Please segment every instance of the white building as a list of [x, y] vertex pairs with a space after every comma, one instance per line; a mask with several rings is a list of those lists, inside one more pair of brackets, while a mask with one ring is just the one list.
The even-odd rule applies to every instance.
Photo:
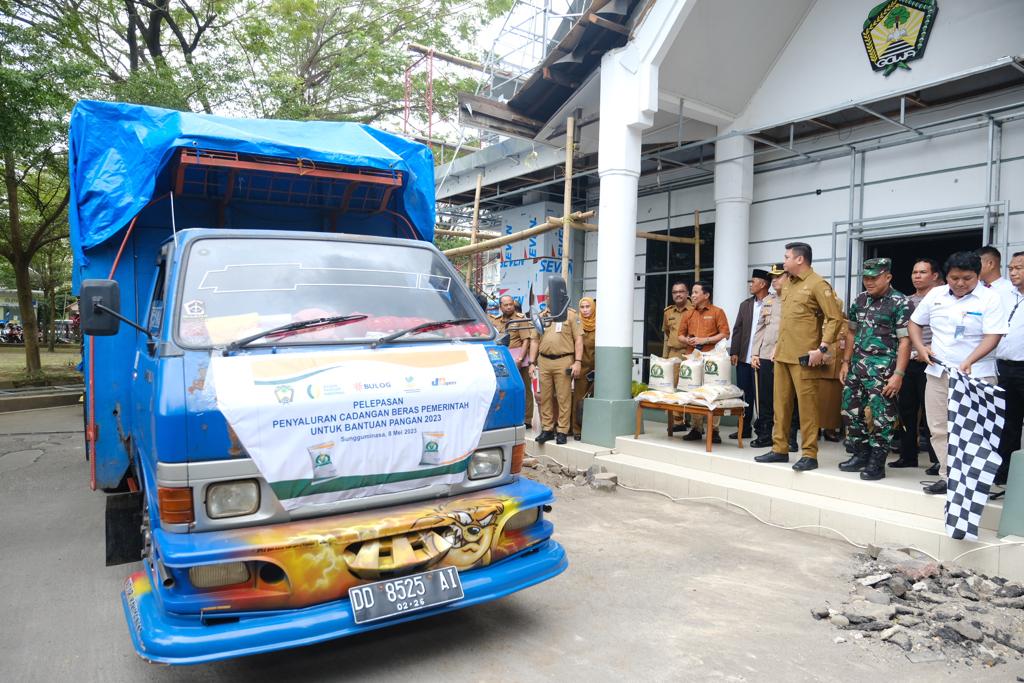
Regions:
[[[462, 113], [465, 122], [513, 136], [439, 170], [439, 199], [465, 204], [482, 172], [486, 207], [508, 214], [561, 215], [565, 119], [573, 114], [580, 126], [575, 166], [573, 209], [597, 209], [598, 232], [574, 232], [572, 294], [596, 295], [599, 309], [597, 398], [586, 405], [584, 441], [607, 446], [634, 427], [628, 382], [645, 377], [643, 359], [660, 346], [660, 323], [671, 281], [695, 277], [693, 247], [636, 238], [637, 231], [692, 236], [696, 213], [701, 223], [701, 278], [714, 278], [715, 300], [733, 321], [751, 269], [780, 261], [786, 241], [808, 241], [814, 249], [814, 266], [846, 300], [859, 289], [858, 272], [862, 258], [882, 255], [894, 258], [897, 286], [909, 287], [909, 267], [918, 255], [944, 259], [950, 252], [992, 244], [1008, 254], [1024, 249], [1024, 6], [1020, 0], [892, 0], [878, 5], [872, 0], [594, 0], [533, 76], [506, 103], [467, 97]], [[869, 59], [868, 43], [875, 45], [880, 66]], [[888, 64], [886, 55], [912, 60]]]

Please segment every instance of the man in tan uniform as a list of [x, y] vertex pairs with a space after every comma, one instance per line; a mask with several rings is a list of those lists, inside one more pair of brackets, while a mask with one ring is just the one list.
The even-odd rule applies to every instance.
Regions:
[[684, 314], [694, 308], [689, 298], [689, 288], [684, 282], [679, 281], [672, 285], [671, 294], [674, 305], [664, 308], [662, 329], [664, 337], [662, 353], [663, 358], [681, 358], [693, 351], [693, 347], [688, 345], [679, 339], [679, 327]]
[[[570, 309], [565, 322], [556, 322], [546, 313], [543, 318], [544, 332], [538, 340], [534, 331], [534, 341], [531, 345], [530, 365], [535, 368], [540, 380], [541, 433], [534, 439], [539, 444], [555, 438], [557, 444], [566, 444], [572, 413], [572, 379], [579, 377], [582, 365], [583, 349], [583, 332], [582, 323], [576, 312]], [[555, 431], [555, 400], [557, 404], [557, 435]]]
[[[694, 348], [679, 339], [679, 326], [685, 314], [695, 308], [689, 298], [689, 288], [685, 282], [677, 281], [671, 285], [671, 295], [673, 304], [664, 309], [662, 329], [663, 333], [663, 339], [662, 358], [681, 358], [693, 352]], [[690, 424], [690, 417], [674, 417], [670, 415], [669, 420], [675, 420], [676, 425]]]
[[792, 466], [795, 471], [805, 471], [817, 468], [817, 440], [819, 427], [817, 393], [819, 371], [813, 370], [835, 354], [832, 348], [836, 341], [843, 318], [841, 309], [830, 285], [811, 268], [812, 252], [808, 244], [800, 242], [787, 243], [783, 265], [789, 275], [789, 281], [781, 292], [782, 308], [779, 335], [774, 354], [774, 415], [772, 452], [754, 458], [758, 463], [788, 462], [788, 429], [792, 415], [794, 394], [798, 403], [803, 456]]
[[[509, 347], [513, 352], [513, 356], [517, 358], [517, 367], [524, 384], [525, 392], [525, 425], [527, 429], [531, 428], [534, 411], [534, 398], [529, 368], [530, 362], [530, 350], [533, 335], [530, 327], [522, 323], [528, 323], [527, 317], [523, 314], [516, 311], [515, 302], [511, 296], [506, 295], [501, 297], [499, 301], [500, 315], [492, 316], [492, 322], [500, 334], [507, 331], [509, 335]], [[514, 321], [520, 323], [509, 329], [508, 324]]]

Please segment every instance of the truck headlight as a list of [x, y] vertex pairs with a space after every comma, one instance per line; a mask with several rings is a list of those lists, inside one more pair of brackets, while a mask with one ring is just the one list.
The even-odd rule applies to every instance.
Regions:
[[490, 478], [501, 474], [503, 466], [503, 455], [501, 449], [485, 449], [477, 451], [471, 456], [468, 467], [468, 479], [475, 480]]
[[226, 482], [210, 485], [207, 490], [206, 501], [207, 514], [210, 518], [217, 519], [247, 515], [256, 512], [260, 505], [260, 490], [258, 482], [250, 479]]

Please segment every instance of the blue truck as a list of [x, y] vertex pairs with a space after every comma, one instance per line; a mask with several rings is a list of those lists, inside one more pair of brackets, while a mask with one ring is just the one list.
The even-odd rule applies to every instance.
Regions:
[[70, 129], [71, 237], [84, 338], [85, 432], [92, 486], [106, 492], [107, 565], [142, 562], [125, 580], [121, 598], [131, 640], [140, 657], [159, 663], [192, 664], [310, 644], [489, 601], [557, 576], [568, 564], [545, 515], [554, 499], [550, 490], [519, 475], [524, 455], [524, 388], [507, 347], [447, 259], [434, 246], [433, 160], [428, 147], [360, 124], [229, 119], [132, 105], [82, 101], [73, 110]]

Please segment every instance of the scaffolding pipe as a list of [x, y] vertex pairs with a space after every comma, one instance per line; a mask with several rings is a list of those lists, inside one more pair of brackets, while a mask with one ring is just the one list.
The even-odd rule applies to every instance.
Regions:
[[982, 242], [983, 246], [990, 244], [991, 216], [991, 212], [988, 203], [992, 201], [992, 161], [994, 144], [995, 128], [995, 121], [990, 116], [989, 120], [987, 140], [986, 173], [985, 207], [983, 221], [983, 231]]
[[571, 301], [571, 281], [569, 277], [569, 267], [572, 221], [571, 215], [572, 207], [572, 186], [575, 126], [575, 117], [571, 116], [567, 118], [566, 129], [565, 176], [563, 194], [563, 215], [565, 219], [562, 226], [561, 273], [566, 282], [567, 294]]
[[[436, 235], [471, 238], [471, 233], [467, 232], [464, 230], [459, 230], [440, 228], [435, 228], [434, 232]], [[478, 237], [488, 239], [500, 237], [504, 234], [502, 233], [479, 230], [477, 233]]]
[[[480, 203], [483, 175], [478, 172], [476, 185], [471, 227], [470, 244], [473, 245], [477, 244], [478, 239], [479, 217]], [[467, 285], [472, 285], [476, 263], [474, 259], [470, 259], [467, 263], [466, 274], [466, 279]]]
[[700, 249], [701, 245], [700, 230], [700, 213], [699, 209], [695, 209], [694, 214], [694, 247], [695, 269], [695, 280], [700, 280]]
[[[551, 223], [547, 222], [516, 233], [485, 241], [472, 245], [467, 245], [447, 250], [443, 252], [449, 258], [487, 251], [562, 227], [560, 223]], [[595, 210], [584, 212], [576, 212], [569, 218], [574, 222], [593, 217]]]

